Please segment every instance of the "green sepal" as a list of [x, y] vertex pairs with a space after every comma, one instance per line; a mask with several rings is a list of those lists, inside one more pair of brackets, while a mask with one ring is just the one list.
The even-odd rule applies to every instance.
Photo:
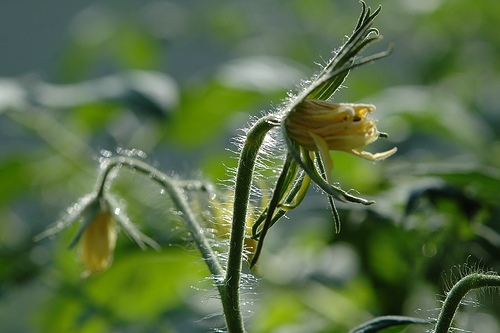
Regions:
[[272, 218], [276, 209], [284, 194], [287, 189], [286, 185], [291, 183], [291, 175], [292, 173], [294, 178], [298, 168], [291, 168], [292, 163], [293, 159], [289, 153], [287, 156], [283, 166], [282, 171], [279, 176], [274, 189], [272, 197], [268, 205], [263, 227], [260, 231], [260, 235], [256, 250], [250, 264], [250, 268], [254, 266], [258, 259], [262, 248], [267, 231], [271, 227]]
[[98, 198], [96, 196], [83, 210], [81, 214], [78, 218], [73, 221], [78, 221], [81, 217], [82, 221], [77, 232], [70, 242], [69, 249], [73, 248], [78, 242], [86, 228], [87, 228], [94, 219], [101, 209], [101, 205]]
[[[328, 195], [328, 201], [330, 205], [334, 219], [335, 233], [339, 234], [341, 227], [340, 218], [337, 210], [335, 205], [334, 198], [330, 195]], [[320, 153], [319, 152], [315, 152], [315, 159], [318, 166], [318, 168], [322, 177], [325, 181], [327, 180], [327, 176], [326, 172], [330, 172], [330, 170], [326, 170]]]
[[361, 0], [362, 10], [356, 26], [353, 33], [339, 51], [328, 63], [308, 88], [306, 94], [306, 98], [328, 100], [340, 86], [348, 75], [350, 70], [361, 65], [386, 56], [390, 54], [392, 49], [377, 54], [373, 56], [357, 59], [356, 56], [366, 47], [382, 38], [379, 34], [377, 29], [370, 27], [381, 9], [380, 5], [372, 14], [370, 8]]
[[332, 214], [334, 219], [335, 233], [340, 233], [341, 228], [340, 217], [337, 210], [332, 196], [328, 196], [328, 201], [330, 205], [331, 211], [332, 209]]
[[106, 195], [106, 204], [110, 212], [115, 220], [123, 230], [126, 235], [130, 238], [143, 250], [147, 248], [146, 244], [158, 251], [161, 249], [160, 245], [155, 241], [141, 232], [124, 212], [124, 207], [122, 207], [112, 198], [108, 195]]
[[66, 214], [49, 228], [43, 232], [34, 237], [34, 241], [38, 241], [44, 238], [52, 236], [69, 227], [83, 218], [82, 226], [79, 229], [76, 235], [72, 240], [69, 247], [71, 248], [78, 240], [86, 227], [93, 219], [97, 213], [100, 207], [99, 199], [95, 192], [81, 198], [71, 207], [67, 209], [67, 214]]
[[[343, 202], [353, 202], [368, 205], [375, 203], [374, 201], [368, 200], [354, 196], [338, 187], [331, 185], [319, 174], [315, 164], [307, 152], [303, 147], [298, 147], [295, 143], [286, 133], [285, 123], [282, 123], [282, 132], [290, 154], [299, 165], [307, 174], [315, 184], [321, 188], [326, 194], [330, 195], [336, 199]], [[301, 148], [301, 152], [297, 151]]]
[[308, 190], [311, 180], [307, 173], [302, 170], [298, 174], [295, 182], [289, 192], [287, 196], [283, 201], [283, 202], [279, 204], [279, 208], [285, 211], [291, 210], [297, 207], [303, 200]]
[[[298, 165], [293, 159], [287, 172], [284, 168], [281, 173], [286, 173], [286, 179], [282, 190], [279, 194], [280, 199], [276, 208], [279, 209], [273, 214], [269, 228], [272, 227], [286, 212], [295, 208], [303, 201], [309, 187], [310, 179], [304, 171], [298, 169]], [[262, 230], [258, 229], [266, 219], [269, 210], [269, 206], [267, 206], [256, 220], [252, 228], [252, 238], [257, 239], [259, 238]]]

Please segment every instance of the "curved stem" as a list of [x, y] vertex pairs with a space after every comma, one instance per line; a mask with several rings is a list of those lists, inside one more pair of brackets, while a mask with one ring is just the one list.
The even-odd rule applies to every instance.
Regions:
[[456, 283], [449, 292], [445, 300], [435, 327], [434, 333], [448, 333], [455, 314], [464, 296], [471, 290], [481, 288], [496, 287], [500, 287], [500, 275], [474, 273], [466, 276]]
[[[207, 266], [211, 273], [215, 278], [224, 276], [224, 271], [210, 245], [207, 239], [203, 234], [201, 226], [193, 213], [184, 193], [183, 184], [177, 184], [175, 180], [153, 167], [142, 161], [127, 157], [116, 157], [106, 160], [102, 165], [102, 170], [96, 184], [96, 190], [100, 196], [105, 189], [107, 178], [110, 173], [114, 168], [121, 167], [127, 167], [145, 175], [165, 189], [169, 194], [171, 199], [177, 210], [182, 211], [182, 217], [186, 223], [187, 227], [197, 246]], [[200, 181], [199, 188], [204, 187]], [[219, 291], [222, 288], [218, 285]]]
[[225, 291], [221, 294], [224, 311], [226, 318], [227, 329], [229, 333], [245, 332], [240, 306], [240, 284], [246, 225], [246, 220], [255, 163], [258, 152], [267, 133], [270, 129], [278, 125], [276, 117], [272, 115], [261, 117], [252, 127], [248, 133], [240, 156], [237, 170], [235, 190], [231, 234], [230, 238], [229, 251], [226, 274], [224, 281]]

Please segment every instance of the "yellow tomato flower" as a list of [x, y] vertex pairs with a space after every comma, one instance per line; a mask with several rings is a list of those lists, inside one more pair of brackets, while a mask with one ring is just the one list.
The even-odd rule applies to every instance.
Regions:
[[87, 276], [100, 271], [107, 269], [111, 264], [116, 243], [117, 235], [115, 221], [110, 212], [106, 211], [99, 211], [95, 217], [85, 229], [79, 243], [79, 252], [81, 261], [86, 265], [86, 269], [83, 275]]
[[[361, 150], [367, 145], [375, 141], [381, 134], [376, 127], [377, 120], [369, 119], [368, 115], [375, 110], [375, 106], [370, 104], [333, 103], [322, 100], [306, 99], [288, 114], [285, 125], [288, 136], [307, 150], [319, 152], [325, 165], [325, 170], [331, 170], [333, 166], [328, 150], [335, 150], [344, 151], [372, 161], [387, 158], [396, 152], [396, 148], [383, 152], [374, 154]], [[328, 171], [327, 176], [330, 183], [330, 176]]]

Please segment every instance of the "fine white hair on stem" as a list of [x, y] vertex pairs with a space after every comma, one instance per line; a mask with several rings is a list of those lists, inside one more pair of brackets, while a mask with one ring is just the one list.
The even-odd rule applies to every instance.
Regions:
[[[269, 131], [265, 137], [261, 146], [258, 152], [258, 157], [256, 158], [253, 181], [250, 192], [250, 207], [248, 215], [252, 215], [259, 214], [260, 201], [264, 198], [270, 196], [274, 183], [278, 177], [282, 162], [286, 153], [286, 146], [284, 142], [280, 130], [277, 128]], [[237, 159], [247, 139], [247, 133], [260, 118], [256, 117], [252, 117], [248, 125], [241, 130], [242, 134], [233, 138], [231, 142], [236, 151], [228, 149], [228, 151], [234, 152]], [[232, 193], [234, 190], [236, 179], [236, 168], [227, 168], [227, 174], [228, 178], [221, 183], [224, 188]], [[273, 113], [279, 113], [281, 106], [274, 108], [268, 112], [263, 112], [263, 115]]]

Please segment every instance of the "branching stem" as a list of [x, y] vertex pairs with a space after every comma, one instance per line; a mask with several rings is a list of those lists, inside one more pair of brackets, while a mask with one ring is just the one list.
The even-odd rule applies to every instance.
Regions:
[[[142, 161], [128, 157], [116, 157], [106, 160], [101, 167], [102, 170], [97, 181], [96, 190], [101, 195], [106, 189], [108, 177], [112, 170], [121, 167], [127, 167], [146, 176], [158, 184], [166, 190], [177, 210], [181, 212], [186, 225], [210, 271], [214, 277], [220, 277], [224, 276], [224, 271], [204, 234], [203, 236], [202, 228], [191, 209], [183, 190], [183, 185], [155, 168]], [[197, 181], [192, 182], [198, 182], [201, 187], [202, 183]]]

